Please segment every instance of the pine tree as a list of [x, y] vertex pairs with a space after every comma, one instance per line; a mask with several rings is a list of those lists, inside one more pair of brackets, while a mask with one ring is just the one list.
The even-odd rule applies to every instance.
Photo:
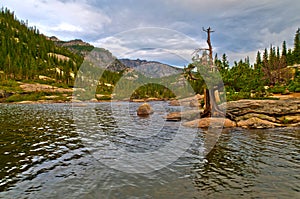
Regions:
[[[73, 53], [69, 50], [63, 47], [58, 46], [52, 41], [48, 40], [45, 36], [40, 34], [39, 30], [35, 27], [27, 27], [27, 24], [22, 21], [18, 21], [13, 12], [6, 8], [2, 8], [0, 12], [0, 71], [6, 75], [1, 75], [2, 79], [4, 77], [12, 79], [37, 79], [39, 74], [55, 78], [60, 76], [55, 72], [56, 68], [60, 68], [69, 71], [77, 72], [77, 70], [83, 61], [83, 57]], [[57, 56], [49, 56], [49, 53], [63, 55], [70, 58], [68, 59], [72, 61], [72, 64], [66, 62], [62, 62], [58, 60]], [[65, 83], [71, 83], [74, 79], [65, 78]]]
[[300, 62], [300, 28], [298, 28], [298, 30], [296, 32], [294, 40], [294, 51], [293, 49], [294, 63], [295, 63], [299, 64]]
[[286, 42], [284, 41], [282, 45], [282, 52], [281, 56], [280, 61], [281, 68], [283, 68], [287, 67], [287, 51]]
[[287, 54], [287, 52], [286, 41], [283, 41], [282, 48], [282, 56], [286, 56]]
[[266, 64], [267, 64], [268, 60], [268, 51], [266, 47], [263, 54], [263, 63]]
[[229, 70], [229, 61], [227, 59], [227, 55], [224, 53], [222, 56], [222, 65], [223, 69], [227, 70], [228, 68]]
[[260, 50], [259, 52], [258, 50], [256, 57], [256, 61], [254, 65], [254, 69], [258, 69], [262, 67], [262, 63]]

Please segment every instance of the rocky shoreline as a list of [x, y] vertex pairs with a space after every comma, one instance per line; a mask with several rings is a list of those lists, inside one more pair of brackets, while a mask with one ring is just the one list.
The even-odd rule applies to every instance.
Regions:
[[278, 100], [243, 100], [233, 101], [221, 104], [220, 107], [222, 109], [234, 116], [232, 120], [225, 118], [200, 118], [201, 109], [187, 112], [178, 112], [170, 113], [165, 117], [167, 121], [184, 121], [183, 125], [188, 127], [207, 128], [213, 125], [221, 126], [229, 128], [233, 127], [252, 128], [264, 128], [287, 127], [300, 127], [300, 98], [290, 98], [292, 99]]
[[[195, 95], [197, 96], [178, 100], [169, 100], [169, 106], [186, 106], [191, 107], [191, 111], [181, 112], [172, 112], [165, 116], [166, 121], [182, 121], [184, 126], [196, 128], [207, 128], [213, 125], [221, 126], [227, 128], [237, 127], [248, 128], [264, 128], [287, 127], [300, 127], [300, 97], [292, 98], [285, 98], [277, 100], [243, 100], [233, 101], [221, 104], [220, 108], [232, 115], [234, 119], [220, 118], [199, 118], [203, 110], [199, 102], [203, 99], [203, 95]], [[55, 103], [84, 103], [93, 102], [91, 103], [111, 102], [115, 100], [102, 100], [78, 101], [71, 98], [73, 97], [66, 98], [68, 101], [56, 99], [55, 96], [47, 96], [46, 99], [34, 101], [25, 101], [13, 102], [11, 103], [24, 104], [32, 104]], [[23, 89], [29, 92], [37, 91], [39, 89], [43, 90], [45, 89], [54, 90], [57, 92], [67, 93], [71, 94], [72, 89], [62, 89], [58, 91], [56, 87], [41, 87], [38, 83], [33, 89], [31, 85], [23, 84]], [[166, 101], [166, 99], [148, 98], [150, 99], [132, 100], [126, 100], [124, 101], [138, 102], [161, 101]], [[0, 92], [2, 98], [9, 97], [9, 93]]]

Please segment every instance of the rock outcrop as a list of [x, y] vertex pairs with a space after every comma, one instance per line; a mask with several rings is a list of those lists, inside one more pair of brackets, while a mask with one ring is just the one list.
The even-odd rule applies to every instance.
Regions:
[[300, 99], [294, 98], [295, 99], [277, 100], [242, 100], [229, 102], [221, 105], [221, 108], [226, 108], [226, 112], [227, 112], [234, 116], [234, 119], [237, 124], [237, 126], [245, 128], [268, 128], [281, 127], [296, 126], [300, 126]]
[[[221, 109], [226, 109], [226, 112], [233, 116], [233, 120], [218, 118], [206, 118], [196, 119], [192, 116], [191, 112], [182, 112], [184, 113], [177, 112], [169, 114], [164, 118], [170, 121], [189, 120], [183, 124], [189, 127], [207, 128], [214, 123], [214, 125], [220, 125], [224, 120], [224, 127], [236, 127], [234, 126], [245, 128], [263, 128], [286, 127], [296, 127], [300, 126], [300, 98], [293, 98], [295, 99], [279, 100], [244, 100], [234, 101], [222, 104], [220, 106]], [[187, 115], [191, 115], [189, 118]]]
[[293, 115], [300, 114], [300, 99], [294, 98], [295, 99], [279, 100], [242, 100], [227, 102], [226, 104], [222, 104], [220, 107], [224, 109], [225, 108], [226, 108], [226, 112], [228, 112], [238, 117], [247, 115], [248, 114], [259, 114], [274, 117], [279, 117], [289, 115]]
[[60, 88], [50, 85], [36, 83], [32, 84], [28, 83], [21, 83], [20, 86], [24, 92], [29, 92], [27, 93], [34, 92], [51, 92], [68, 93], [72, 93], [73, 91], [73, 89], [70, 89]]

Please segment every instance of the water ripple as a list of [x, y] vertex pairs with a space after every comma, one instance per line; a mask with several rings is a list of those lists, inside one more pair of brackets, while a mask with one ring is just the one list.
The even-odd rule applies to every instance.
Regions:
[[[298, 198], [300, 191], [300, 128], [284, 128], [265, 130], [243, 130], [239, 129], [229, 130], [223, 133], [217, 144], [207, 156], [203, 156], [204, 147], [203, 143], [205, 132], [199, 130], [193, 143], [179, 159], [161, 170], [143, 174], [135, 174], [125, 173], [109, 168], [91, 155], [105, 149], [103, 158], [112, 159], [116, 157], [116, 149], [123, 148], [131, 152], [138, 152], [155, 151], [174, 138], [174, 134], [178, 129], [178, 123], [161, 122], [164, 112], [160, 112], [152, 118], [140, 119], [131, 110], [130, 114], [131, 123], [121, 123], [117, 121], [125, 119], [120, 111], [119, 117], [112, 115], [111, 105], [107, 103], [86, 105], [95, 108], [97, 123], [91, 126], [85, 126], [85, 122], [74, 124], [71, 105], [65, 104], [31, 105], [0, 105], [1, 114], [0, 119], [0, 197], [7, 198], [242, 198]], [[89, 116], [84, 107], [74, 107], [83, 112], [80, 116], [84, 122]], [[125, 132], [129, 129], [140, 129], [142, 125], [146, 127], [143, 131]], [[134, 110], [140, 104], [131, 104]], [[150, 169], [155, 164], [149, 163]], [[167, 112], [172, 107], [166, 107]]]

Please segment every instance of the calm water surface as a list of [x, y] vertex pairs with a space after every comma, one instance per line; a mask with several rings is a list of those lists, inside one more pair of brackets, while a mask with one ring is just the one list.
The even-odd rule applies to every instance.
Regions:
[[[118, 147], [122, 147], [129, 151], [142, 153], [150, 150], [154, 151], [174, 138], [174, 134], [179, 130], [179, 123], [165, 122], [160, 117], [172, 109], [163, 102], [156, 102], [153, 107], [159, 103], [158, 108], [164, 107], [163, 111], [157, 113], [148, 118], [137, 118], [134, 111], [124, 115], [111, 111], [111, 103], [105, 103], [73, 107], [69, 104], [26, 105], [0, 104], [0, 198], [167, 198], [294, 198], [300, 198], [300, 128], [286, 128], [266, 130], [247, 130], [237, 129], [224, 131], [216, 145], [208, 155], [203, 154], [203, 143], [205, 132], [200, 130], [195, 132], [195, 138], [190, 146], [182, 156], [167, 167], [147, 173], [128, 173], [113, 169], [102, 162], [93, 155], [93, 151], [102, 151], [101, 145], [112, 143]], [[98, 122], [93, 126], [78, 122], [81, 118], [84, 122], [87, 118], [86, 106], [91, 106], [95, 111]], [[84, 135], [92, 131], [97, 132], [100, 128], [97, 138], [87, 140]], [[146, 137], [135, 138], [134, 132], [144, 132]], [[107, 158], [114, 159], [114, 153], [105, 151]], [[127, 120], [123, 117], [130, 117], [134, 122], [121, 123]], [[131, 103], [131, 110], [135, 110], [139, 104]], [[76, 123], [72, 115], [76, 109]], [[129, 128], [133, 134], [124, 132]], [[146, 127], [141, 129], [141, 124]]]

